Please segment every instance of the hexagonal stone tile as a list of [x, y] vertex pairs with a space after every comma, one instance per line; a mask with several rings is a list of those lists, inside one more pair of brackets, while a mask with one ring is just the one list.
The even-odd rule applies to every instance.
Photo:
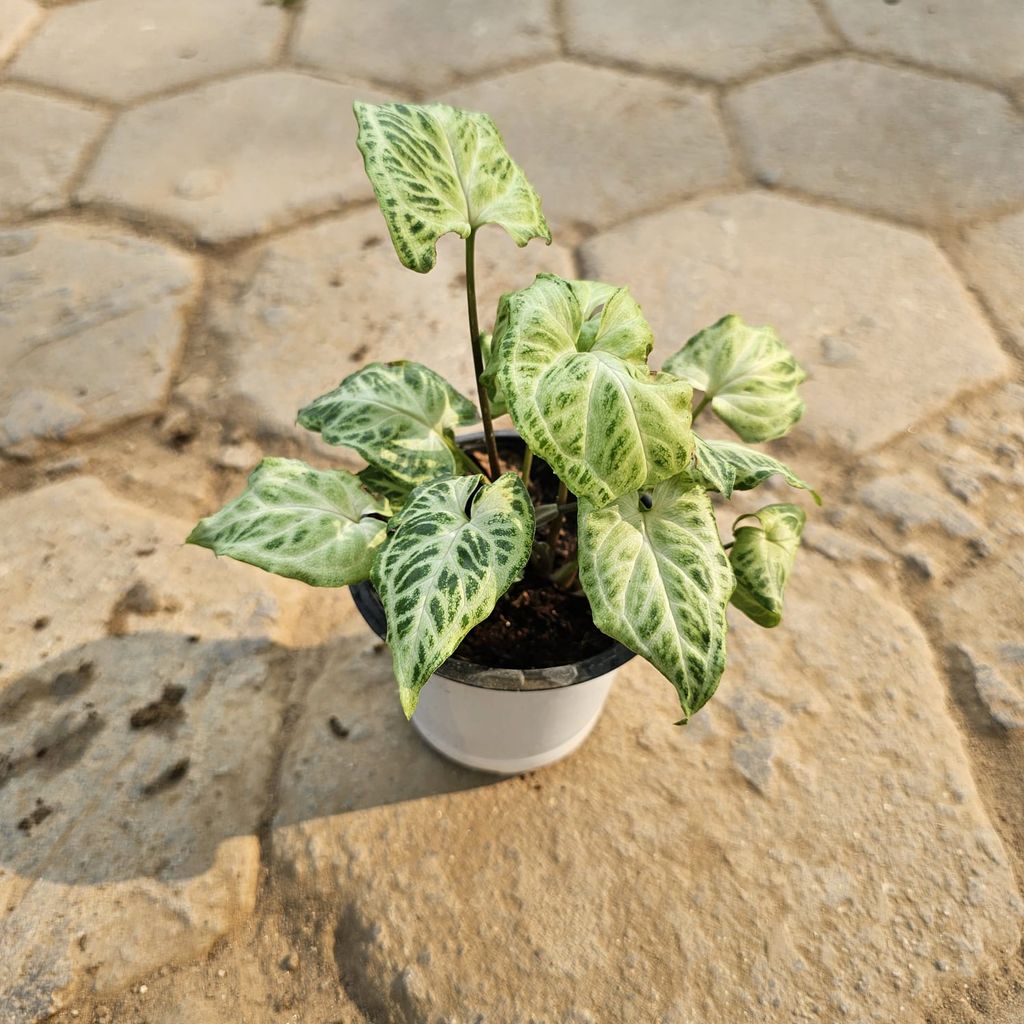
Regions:
[[742, 143], [759, 179], [872, 211], [920, 223], [939, 224], [975, 217], [1008, 203], [1024, 200], [1024, 120], [1005, 97], [979, 87], [845, 58], [792, 71], [742, 87], [727, 98], [727, 108], [737, 120]]
[[570, 51], [586, 57], [617, 60], [648, 69], [690, 73], [719, 83], [835, 47], [835, 42], [808, 0], [777, 0], [769, 5], [760, 0], [721, 0], [711, 5], [695, 0], [637, 0], [629, 4], [608, 3], [604, 0], [568, 0], [565, 10], [567, 44]]
[[[730, 636], [730, 665], [715, 700], [684, 729], [675, 727], [675, 697], [665, 680], [638, 659], [620, 670], [603, 717], [579, 753], [535, 776], [469, 788], [479, 777], [469, 772], [443, 774], [435, 758], [379, 733], [407, 728], [396, 712], [382, 719], [378, 686], [345, 681], [350, 661], [338, 659], [313, 690], [315, 711], [298, 722], [284, 759], [272, 850], [287, 900], [336, 908], [320, 933], [335, 936], [325, 961], [343, 965], [346, 990], [373, 1020], [606, 1022], [917, 1021], [951, 973], [965, 981], [1017, 949], [1022, 909], [1008, 856], [984, 809], [929, 646], [914, 618], [870, 577], [804, 552], [789, 587], [784, 626], [767, 633], [738, 616]], [[349, 757], [319, 753], [329, 743], [323, 715], [333, 712], [376, 729]], [[421, 769], [436, 791], [423, 795]], [[392, 771], [395, 756], [411, 771]]]
[[512, 153], [542, 197], [545, 212], [554, 229], [583, 225], [604, 226], [641, 211], [731, 180], [734, 174], [726, 140], [709, 94], [609, 70], [558, 62], [512, 73], [448, 93], [444, 102], [488, 112], [495, 119]]
[[372, 195], [355, 142], [356, 128], [350, 107], [355, 99], [379, 100], [372, 90], [348, 87], [292, 72], [278, 71], [214, 83], [185, 94], [145, 104], [120, 117], [78, 195], [83, 202], [116, 207], [140, 218], [155, 217], [186, 229], [201, 241], [220, 242], [254, 234]]
[[271, 61], [281, 40], [286, 21], [279, 5], [239, 0], [219, 0], [214, 5], [204, 0], [178, 0], [170, 6], [161, 0], [95, 0], [87, 5], [75, 4], [53, 11], [43, 27], [20, 52], [11, 68], [12, 76], [110, 102], [129, 102], [149, 94], [218, 74], [251, 68]]
[[164, 246], [125, 233], [90, 225], [57, 222], [0, 234], [0, 449], [31, 455], [41, 438], [62, 439], [94, 432], [128, 418], [155, 413], [162, 407], [184, 338], [183, 312], [194, 295], [198, 275], [191, 259]]
[[964, 3], [959, 0], [930, 0], [926, 3], [850, 3], [845, 0], [824, 0], [840, 30], [853, 45], [863, 51], [901, 58], [939, 69], [972, 76], [999, 83], [1009, 83], [1024, 76], [1024, 7], [1016, 0], [986, 0], [982, 3]]
[[860, 453], [881, 444], [944, 405], [962, 390], [982, 386], [1008, 374], [1007, 358], [935, 244], [914, 232], [760, 193], [751, 193], [687, 205], [637, 221], [590, 240], [582, 250], [586, 275], [630, 285], [651, 321], [657, 340], [656, 361], [672, 352], [697, 330], [734, 311], [750, 322], [774, 325], [811, 375], [802, 390], [809, 406], [797, 434]]
[[0, 894], [5, 916], [0, 935], [0, 1022], [22, 1024], [42, 1018], [81, 991], [114, 992], [163, 964], [201, 955], [254, 908], [260, 858], [256, 829], [264, 811], [288, 683], [273, 667], [281, 652], [271, 641], [288, 642], [302, 609], [295, 596], [306, 588], [227, 561], [213, 567], [205, 552], [181, 546], [190, 524], [116, 498], [96, 479], [82, 477], [16, 496], [0, 504], [0, 600], [6, 613], [0, 631], [0, 775], [4, 812], [0, 819]]
[[42, 9], [32, 0], [0, 0], [0, 62], [6, 60], [16, 48], [28, 35], [32, 29], [42, 17]]
[[964, 239], [954, 244], [957, 259], [1019, 350], [1024, 354], [1024, 302], [1022, 298], [1022, 283], [1024, 279], [1024, 212], [968, 230]]
[[[212, 308], [212, 329], [228, 343], [235, 366], [232, 389], [254, 410], [264, 428], [308, 442], [313, 435], [294, 426], [296, 411], [368, 361], [405, 358], [426, 363], [475, 401], [475, 384], [466, 318], [463, 246], [454, 235], [441, 240], [437, 267], [428, 275], [415, 274], [400, 265], [378, 210], [369, 209], [281, 236], [240, 256], [217, 288]], [[480, 233], [477, 246], [478, 304], [482, 328], [489, 329], [501, 293], [527, 285], [541, 269], [571, 276], [572, 257], [562, 248], [535, 241], [521, 250], [496, 226]]]
[[5, 87], [0, 92], [0, 136], [5, 140], [0, 155], [0, 220], [58, 209], [65, 204], [67, 186], [78, 165], [87, 146], [97, 137], [105, 122], [104, 116], [83, 106]]
[[442, 4], [411, 3], [407, 0], [379, 0], [369, 5], [355, 0], [306, 0], [292, 51], [298, 62], [349, 77], [364, 78], [429, 92], [452, 84], [457, 79], [492, 71], [524, 60], [556, 55], [557, 39], [551, 5], [545, 0], [522, 0], [516, 4], [499, 0], [449, 0]]

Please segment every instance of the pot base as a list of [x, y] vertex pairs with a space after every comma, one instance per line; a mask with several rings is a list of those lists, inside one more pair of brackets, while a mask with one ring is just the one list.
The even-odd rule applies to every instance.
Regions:
[[463, 766], [500, 775], [510, 775], [538, 769], [570, 755], [584, 742], [599, 718], [616, 672], [610, 672], [586, 681], [544, 690], [493, 690], [434, 675], [423, 688], [412, 723], [423, 740], [444, 757]]

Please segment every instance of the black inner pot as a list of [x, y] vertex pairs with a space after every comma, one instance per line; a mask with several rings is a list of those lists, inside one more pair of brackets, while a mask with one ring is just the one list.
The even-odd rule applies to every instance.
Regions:
[[[437, 671], [445, 677], [488, 688], [541, 689], [572, 684], [607, 673], [632, 658], [635, 654], [594, 627], [586, 597], [569, 595], [532, 573], [528, 566], [522, 582], [515, 584], [498, 603], [492, 616], [473, 629], [453, 656]], [[386, 620], [381, 602], [369, 581], [350, 588], [355, 602], [367, 623], [382, 640], [386, 635]], [[558, 479], [544, 461], [535, 457], [531, 477], [531, 490], [535, 501], [554, 502]], [[515, 430], [496, 430], [504, 470], [518, 469], [526, 448]], [[458, 438], [459, 445], [476, 457], [482, 467], [488, 464], [482, 433], [473, 433]], [[575, 514], [565, 516], [563, 548], [567, 551], [575, 542]]]

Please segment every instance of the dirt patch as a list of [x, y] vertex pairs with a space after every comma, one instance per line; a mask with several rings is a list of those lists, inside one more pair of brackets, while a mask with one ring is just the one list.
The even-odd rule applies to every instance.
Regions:
[[173, 787], [187, 775], [190, 765], [190, 759], [186, 757], [174, 763], [149, 782], [142, 787], [141, 794], [143, 798], [149, 798], [159, 794]]
[[45, 804], [41, 798], [37, 798], [36, 805], [32, 811], [18, 822], [17, 828], [27, 835], [30, 835], [34, 827], [39, 825], [53, 813], [53, 809]]
[[140, 729], [177, 723], [184, 719], [184, 709], [180, 706], [186, 693], [185, 687], [171, 684], [164, 687], [160, 698], [131, 713], [130, 722], [131, 728]]

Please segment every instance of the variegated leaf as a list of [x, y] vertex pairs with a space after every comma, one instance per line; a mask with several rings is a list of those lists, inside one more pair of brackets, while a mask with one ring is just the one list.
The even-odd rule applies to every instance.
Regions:
[[366, 170], [402, 264], [424, 274], [436, 263], [436, 241], [450, 231], [465, 238], [483, 224], [500, 224], [520, 247], [536, 236], [550, 243], [551, 234], [541, 210], [540, 199], [521, 170], [510, 158], [497, 128], [489, 116], [442, 105], [374, 104], [355, 102], [354, 109], [359, 130], [357, 143], [362, 153]]
[[437, 374], [417, 362], [370, 363], [343, 380], [338, 387], [299, 411], [298, 424], [319, 433], [330, 444], [350, 447], [372, 465], [410, 486], [453, 474], [475, 472], [477, 468], [455, 444], [453, 428], [474, 423], [480, 418], [475, 406]]
[[452, 478], [422, 485], [413, 492], [404, 508], [391, 522], [388, 541], [373, 564], [372, 579], [387, 616], [387, 641], [392, 651], [402, 705], [407, 717], [412, 717], [420, 690], [434, 671], [453, 653], [470, 629], [490, 614], [496, 602], [521, 573], [529, 558], [534, 536], [534, 512], [526, 489], [517, 474], [506, 473], [489, 485], [481, 475]]
[[485, 370], [481, 376], [481, 381], [486, 389], [492, 417], [498, 417], [507, 413], [507, 405], [500, 387], [496, 380], [498, 362], [496, 355], [496, 347], [493, 339], [499, 335], [484, 334], [480, 335], [480, 341]]
[[[773, 504], [738, 518], [734, 527], [734, 537], [730, 559], [736, 578], [736, 588], [731, 602], [760, 626], [771, 627], [778, 625], [782, 618], [784, 590], [795, 560], [806, 518], [803, 509], [791, 504]], [[737, 526], [741, 521], [755, 517], [759, 525]]]
[[681, 350], [664, 362], [663, 369], [689, 382], [694, 388], [704, 391], [712, 410], [746, 442], [761, 442], [784, 436], [803, 414], [804, 404], [797, 394], [797, 386], [806, 379], [806, 375], [771, 327], [751, 328], [736, 315], [729, 315], [692, 337]]
[[386, 521], [392, 512], [387, 500], [370, 494], [355, 475], [343, 470], [317, 470], [296, 459], [266, 458], [252, 471], [245, 491], [215, 514], [201, 520], [186, 540], [284, 577], [297, 579], [315, 586], [336, 587], [368, 579], [371, 565], [386, 536]]
[[586, 320], [574, 283], [543, 273], [528, 288], [506, 295], [507, 321], [501, 336], [497, 377], [514, 423], [531, 449], [545, 460], [574, 493], [600, 506], [628, 491], [672, 476], [688, 467], [691, 455], [690, 408], [692, 388], [669, 374], [651, 374], [645, 363], [652, 343], [651, 331], [627, 289], [616, 289], [606, 300], [596, 322]]
[[370, 465], [356, 474], [363, 486], [372, 493], [385, 499], [389, 502], [393, 510], [399, 509], [406, 501], [412, 489], [412, 485], [398, 479], [376, 466]]
[[726, 609], [733, 587], [733, 574], [719, 537], [709, 495], [684, 472], [643, 492], [631, 491], [600, 510], [581, 498], [579, 505], [579, 575], [598, 627], [651, 662], [676, 686], [685, 720], [701, 708], [714, 693], [725, 666]]
[[783, 463], [766, 454], [733, 442], [705, 440], [694, 433], [694, 472], [702, 478], [708, 488], [719, 492], [728, 498], [734, 490], [743, 491], [755, 488], [772, 475], [780, 474], [791, 487], [807, 489], [817, 504], [821, 505], [821, 498], [808, 484], [799, 478]]

